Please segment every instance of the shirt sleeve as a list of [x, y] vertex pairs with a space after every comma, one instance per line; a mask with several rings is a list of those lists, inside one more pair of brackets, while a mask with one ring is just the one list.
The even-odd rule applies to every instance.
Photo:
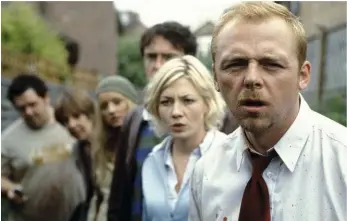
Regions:
[[191, 221], [202, 221], [201, 208], [201, 202], [202, 182], [202, 173], [201, 169], [202, 164], [202, 160], [199, 160], [196, 164], [194, 169], [191, 175], [190, 184], [189, 211], [189, 215], [188, 220]]

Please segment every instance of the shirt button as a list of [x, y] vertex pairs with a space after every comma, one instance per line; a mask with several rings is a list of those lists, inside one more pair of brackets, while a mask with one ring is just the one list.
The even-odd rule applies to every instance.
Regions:
[[267, 175], [270, 180], [274, 182], [276, 181], [276, 177], [274, 173], [270, 172], [268, 172]]
[[271, 172], [267, 172], [267, 174], [268, 178], [272, 179], [273, 178], [273, 174]]

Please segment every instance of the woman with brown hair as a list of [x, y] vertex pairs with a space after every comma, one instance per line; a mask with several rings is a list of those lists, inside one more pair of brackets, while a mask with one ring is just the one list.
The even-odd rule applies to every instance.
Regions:
[[80, 204], [73, 215], [72, 220], [86, 220], [88, 210], [90, 202], [95, 192], [101, 199], [101, 194], [95, 186], [93, 167], [92, 166], [93, 150], [92, 146], [98, 145], [96, 141], [99, 137], [102, 131], [101, 129], [101, 123], [96, 103], [90, 95], [85, 91], [74, 89], [70, 89], [63, 92], [57, 100], [55, 107], [55, 114], [57, 121], [67, 128], [71, 135], [77, 139], [73, 149], [73, 153], [78, 167], [83, 176], [86, 189], [86, 199], [84, 203]]

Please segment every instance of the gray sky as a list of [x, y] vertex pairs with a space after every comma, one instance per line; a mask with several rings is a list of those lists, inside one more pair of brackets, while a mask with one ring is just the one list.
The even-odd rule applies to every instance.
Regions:
[[239, 1], [233, 0], [115, 0], [114, 2], [117, 9], [120, 10], [130, 10], [134, 11], [138, 13], [142, 22], [147, 26], [151, 26], [157, 23], [169, 20], [174, 20], [179, 22], [185, 25], [189, 25], [193, 30], [203, 23], [208, 20], [216, 21], [224, 10]]

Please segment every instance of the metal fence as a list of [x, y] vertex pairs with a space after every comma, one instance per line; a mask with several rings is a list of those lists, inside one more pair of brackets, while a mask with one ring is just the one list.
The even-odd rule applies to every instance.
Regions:
[[[309, 39], [308, 46], [307, 56], [312, 66], [311, 75], [311, 80], [308, 88], [303, 91], [303, 95], [310, 105], [318, 109], [322, 107], [326, 101], [335, 97], [342, 97], [345, 103], [346, 101], [346, 86], [347, 82], [346, 75], [347, 77], [346, 62], [346, 24], [334, 28], [329, 30], [328, 30], [320, 36], [317, 36]], [[344, 115], [347, 116], [346, 109]]]

